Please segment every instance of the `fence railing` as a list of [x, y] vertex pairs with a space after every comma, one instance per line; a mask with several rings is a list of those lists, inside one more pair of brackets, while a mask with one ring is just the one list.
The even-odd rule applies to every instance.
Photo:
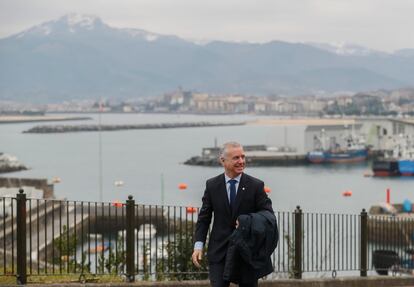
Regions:
[[[204, 259], [201, 270], [194, 267], [191, 261], [191, 254], [193, 250], [193, 235], [199, 209], [192, 207], [149, 205], [136, 204], [131, 196], [123, 203], [117, 202], [113, 203], [36, 199], [27, 199], [24, 193], [22, 189], [16, 197], [0, 198], [0, 275], [16, 277], [18, 283], [25, 284], [28, 276], [60, 275], [75, 274], [82, 278], [89, 274], [98, 275], [110, 274], [124, 277], [125, 281], [144, 280], [168, 280], [207, 279], [208, 263]], [[294, 212], [276, 212], [280, 234], [278, 246], [271, 258], [276, 272], [272, 275], [301, 279], [304, 274], [317, 276], [321, 274], [335, 277], [338, 272], [350, 272], [354, 275], [367, 276], [368, 271], [376, 269], [380, 274], [414, 267], [412, 243], [414, 231], [414, 220], [409, 216], [401, 218], [394, 216], [368, 216], [364, 209], [359, 215], [349, 214], [304, 213], [298, 206]]]

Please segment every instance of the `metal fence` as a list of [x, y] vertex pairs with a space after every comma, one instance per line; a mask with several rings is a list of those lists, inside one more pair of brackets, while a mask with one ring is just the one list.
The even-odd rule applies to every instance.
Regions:
[[[201, 269], [195, 268], [190, 260], [193, 247], [193, 236], [199, 208], [177, 206], [139, 205], [130, 197], [124, 202], [110, 203], [36, 199], [27, 199], [22, 189], [17, 196], [12, 198], [0, 198], [0, 275], [9, 276], [16, 276], [18, 283], [26, 284], [27, 276], [77, 274], [80, 278], [89, 274], [97, 275], [110, 274], [124, 277], [126, 281], [143, 280], [169, 280], [206, 279], [208, 272], [206, 259]], [[292, 278], [302, 278], [303, 274], [327, 274], [335, 277], [338, 272], [351, 272], [365, 276], [369, 270], [375, 269], [382, 274], [393, 271], [412, 268], [413, 264], [411, 259], [414, 249], [410, 249], [412, 243], [414, 230], [414, 221], [408, 216], [402, 219], [388, 216], [368, 216], [364, 210], [359, 215], [316, 213], [305, 213], [299, 207], [293, 212], [276, 212], [279, 228], [279, 245], [271, 257], [275, 270], [274, 275]]]

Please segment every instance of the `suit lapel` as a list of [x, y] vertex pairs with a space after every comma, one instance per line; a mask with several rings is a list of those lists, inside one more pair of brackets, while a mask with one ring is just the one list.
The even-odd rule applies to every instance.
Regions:
[[237, 212], [241, 201], [243, 197], [247, 190], [246, 181], [246, 177], [243, 172], [241, 177], [240, 182], [238, 186], [237, 194], [236, 194], [234, 210], [232, 212], [233, 216], [238, 213]]

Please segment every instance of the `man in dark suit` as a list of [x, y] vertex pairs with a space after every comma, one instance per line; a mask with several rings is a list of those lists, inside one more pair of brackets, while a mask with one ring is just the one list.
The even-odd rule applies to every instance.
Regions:
[[[238, 224], [237, 219], [239, 215], [253, 213], [263, 210], [273, 211], [270, 200], [264, 190], [264, 183], [260, 180], [243, 173], [245, 166], [245, 154], [241, 145], [236, 142], [229, 142], [224, 144], [220, 152], [220, 161], [224, 168], [224, 173], [210, 179], [206, 183], [206, 188], [202, 200], [202, 206], [198, 216], [198, 220], [196, 225], [194, 250], [192, 256], [193, 263], [198, 267], [200, 266], [199, 261], [202, 260], [203, 248], [211, 221], [213, 213], [214, 215], [213, 226], [210, 235], [208, 249], [209, 273], [211, 286], [216, 287], [224, 287], [229, 286], [229, 282], [223, 279], [226, 252], [228, 248], [228, 239]], [[249, 287], [257, 286], [257, 277], [246, 283], [241, 282], [238, 286]]]

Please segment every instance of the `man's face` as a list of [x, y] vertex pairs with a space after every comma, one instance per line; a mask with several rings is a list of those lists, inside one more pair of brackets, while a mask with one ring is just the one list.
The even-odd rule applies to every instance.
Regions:
[[231, 147], [231, 146], [226, 149], [226, 152], [221, 159], [221, 161], [227, 175], [232, 178], [236, 177], [242, 173], [245, 167], [245, 155], [242, 147]]

